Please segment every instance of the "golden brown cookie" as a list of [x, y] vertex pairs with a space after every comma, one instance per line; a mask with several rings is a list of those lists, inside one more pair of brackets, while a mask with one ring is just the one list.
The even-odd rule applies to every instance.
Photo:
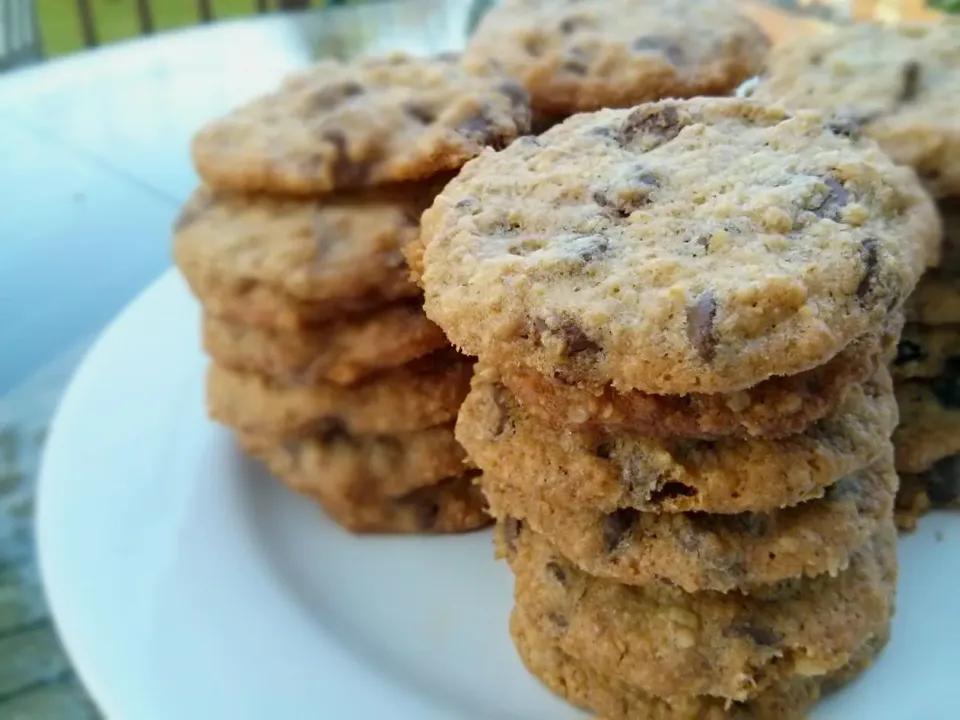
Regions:
[[499, 153], [484, 153], [449, 183], [422, 217], [422, 234], [404, 250], [425, 293], [425, 310], [459, 348], [499, 368], [523, 367], [576, 384], [664, 394], [733, 393], [778, 375], [793, 375], [825, 363], [855, 340], [883, 325], [912, 291], [940, 235], [939, 215], [911, 170], [895, 165], [872, 141], [839, 135], [826, 117], [810, 110], [791, 114], [733, 98], [695, 98], [576, 115], [540, 136], [522, 138]]
[[376, 499], [349, 500], [340, 495], [328, 495], [321, 491], [314, 496], [322, 509], [339, 524], [350, 531], [359, 533], [461, 533], [485, 527], [492, 522], [486, 511], [486, 503], [479, 489], [474, 483], [474, 474], [470, 473], [458, 477], [451, 478], [434, 485], [423, 487], [401, 496], [386, 500]]
[[212, 419], [244, 432], [281, 437], [311, 435], [335, 422], [352, 434], [386, 434], [415, 431], [452, 421], [468, 390], [472, 369], [471, 361], [450, 351], [441, 351], [408, 364], [370, 377], [349, 387], [328, 383], [309, 386], [283, 384], [253, 373], [241, 373], [212, 364], [207, 377], [207, 406]]
[[885, 462], [845, 478], [827, 488], [824, 497], [777, 511], [728, 515], [697, 513], [644, 513], [628, 507], [607, 513], [579, 505], [556, 506], [545, 504], [504, 480], [484, 474], [482, 487], [496, 518], [514, 517], [547, 539], [562, 555], [586, 573], [631, 585], [645, 585], [665, 580], [689, 592], [712, 590], [723, 592], [745, 590], [802, 576], [813, 577], [826, 573], [834, 575], [847, 568], [850, 559], [890, 517], [898, 484], [891, 451]]
[[491, 62], [502, 66], [521, 81], [528, 91], [536, 114], [567, 114], [609, 107], [623, 107], [661, 98], [729, 94], [740, 82], [760, 70], [769, 43], [759, 27], [738, 12], [737, 3], [726, 0], [579, 0], [575, 3], [546, 0], [504, 0], [487, 14], [466, 46], [465, 64], [482, 66]]
[[631, 391], [619, 393], [610, 385], [599, 388], [575, 385], [528, 370], [505, 370], [500, 378], [528, 411], [558, 428], [584, 426], [613, 431], [620, 429], [660, 437], [698, 437], [707, 439], [729, 435], [778, 438], [802, 432], [809, 424], [826, 416], [838, 406], [850, 386], [869, 378], [892, 358], [903, 321], [898, 313], [890, 318], [883, 331], [869, 333], [855, 341], [827, 363], [792, 376], [775, 376], [755, 386], [733, 393], [662, 395]]
[[960, 509], [960, 455], [951, 455], [938, 460], [930, 469], [918, 474], [902, 474], [900, 489], [897, 496], [895, 517], [899, 528], [908, 531], [916, 528], [919, 518], [931, 509]]
[[844, 668], [864, 644], [887, 627], [893, 611], [897, 572], [896, 530], [889, 520], [869, 544], [855, 554], [848, 568], [837, 575], [790, 581], [751, 594], [702, 592], [693, 595], [663, 583], [634, 588], [587, 575], [565, 560], [547, 541], [522, 524], [500, 528], [500, 539], [516, 577], [515, 602], [540, 634], [551, 637], [561, 650], [599, 672], [661, 697], [677, 695], [712, 695], [737, 701], [746, 700], [774, 684], [797, 676], [820, 677]]
[[552, 691], [573, 704], [589, 710], [607, 720], [801, 720], [823, 692], [835, 689], [868, 668], [885, 645], [889, 635], [888, 630], [879, 634], [856, 653], [849, 664], [841, 670], [821, 678], [798, 676], [773, 684], [756, 696], [742, 702], [731, 702], [721, 698], [681, 695], [664, 699], [652, 695], [610, 676], [606, 676], [562, 651], [550, 636], [539, 633], [535, 623], [527, 619], [519, 608], [514, 608], [510, 620], [510, 632], [520, 657], [527, 669]]
[[960, 389], [957, 374], [952, 374], [929, 380], [914, 380], [897, 383], [896, 396], [900, 412], [900, 424], [892, 437], [896, 453], [896, 467], [901, 473], [918, 474], [930, 469], [938, 460], [960, 453]]
[[192, 147], [195, 166], [206, 182], [214, 187], [245, 192], [263, 191], [282, 194], [314, 194], [425, 178], [457, 168], [487, 147], [502, 147], [530, 129], [530, 111], [527, 93], [516, 83], [490, 68], [466, 71], [453, 55], [419, 58], [397, 52], [384, 57], [364, 58], [348, 63], [326, 60], [285, 80], [280, 88], [206, 125], [195, 136]]
[[256, 328], [205, 314], [203, 324], [203, 346], [217, 364], [240, 371], [255, 372], [285, 382], [308, 385], [327, 382], [349, 385], [381, 370], [400, 366], [446, 346], [447, 342], [441, 330], [425, 317], [419, 300], [393, 304], [364, 315], [353, 315], [325, 325], [293, 331]]
[[780, 439], [744, 439], [732, 437], [709, 441], [682, 438], [656, 439], [641, 434], [599, 433], [583, 430], [557, 431], [525, 411], [503, 387], [477, 376], [457, 420], [457, 437], [477, 465], [495, 478], [505, 479], [526, 494], [556, 506], [587, 506], [609, 513], [625, 506], [653, 512], [702, 511], [724, 513], [768, 511], [820, 497], [827, 486], [880, 460], [889, 450], [889, 438], [899, 419], [888, 373], [882, 369], [872, 381], [851, 388], [837, 412], [810, 426], [804, 433]]
[[187, 203], [175, 227], [174, 258], [191, 288], [210, 313], [251, 326], [290, 329], [337, 320], [346, 312], [364, 311], [397, 299], [418, 296], [418, 290], [410, 280], [400, 248], [418, 235], [420, 214], [442, 185], [440, 181], [370, 190], [316, 200], [233, 195], [200, 187]]
[[298, 492], [357, 504], [400, 497], [412, 491], [465, 473], [465, 453], [454, 439], [453, 427], [449, 424], [423, 430], [391, 435], [353, 435], [340, 425], [332, 421], [328, 427], [320, 429], [312, 436], [299, 438], [281, 438], [245, 433], [239, 435], [240, 445], [244, 450], [265, 463], [273, 475]]
[[770, 56], [764, 76], [751, 95], [762, 102], [779, 104], [792, 108], [814, 108], [836, 111], [851, 133], [863, 132], [876, 140], [897, 161], [915, 168], [933, 192], [939, 195], [960, 194], [960, 21], [940, 19], [930, 23], [879, 24], [853, 23], [831, 32], [806, 35], [777, 47]]

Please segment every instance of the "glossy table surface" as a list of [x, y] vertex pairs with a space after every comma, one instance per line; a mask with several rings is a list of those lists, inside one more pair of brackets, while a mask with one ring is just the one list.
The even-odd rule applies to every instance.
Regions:
[[[61, 653], [47, 615], [32, 552], [31, 524], [33, 480], [45, 430], [67, 381], [95, 336], [126, 303], [169, 266], [170, 226], [180, 204], [198, 183], [188, 156], [189, 139], [201, 123], [274, 85], [283, 75], [321, 55], [350, 56], [399, 48], [424, 53], [455, 49], [463, 43], [471, 0], [409, 0], [290, 16], [274, 16], [212, 25], [122, 44], [0, 75], [0, 644], [0, 718], [52, 718], [64, 720], [97, 716]], [[786, 17], [769, 6], [747, 2], [776, 39], [816, 29], [816, 24]]]

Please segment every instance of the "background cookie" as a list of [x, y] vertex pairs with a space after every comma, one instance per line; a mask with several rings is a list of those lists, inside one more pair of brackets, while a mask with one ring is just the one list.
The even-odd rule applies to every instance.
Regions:
[[777, 440], [726, 438], [710, 441], [680, 438], [659, 440], [639, 434], [605, 434], [572, 430], [557, 432], [522, 409], [504, 388], [477, 376], [458, 416], [456, 435], [475, 462], [494, 478], [508, 481], [523, 492], [555, 506], [592, 507], [609, 513], [626, 506], [653, 512], [703, 511], [725, 513], [772, 510], [821, 496], [827, 486], [878, 461], [889, 451], [889, 438], [897, 424], [898, 414], [889, 377], [883, 370], [873, 382], [853, 387], [836, 413], [810, 427], [808, 432]]
[[899, 406], [901, 421], [893, 437], [898, 471], [909, 474], [921, 473], [932, 467], [937, 461], [960, 452], [960, 375], [947, 375], [928, 381], [915, 380], [899, 383], [896, 387], [896, 398]]
[[207, 314], [203, 321], [203, 343], [205, 351], [219, 364], [229, 368], [257, 373], [298, 384], [309, 385], [319, 381], [348, 385], [385, 368], [397, 367], [447, 345], [446, 338], [438, 327], [426, 318], [418, 301], [394, 304], [368, 314], [349, 316], [340, 321], [298, 331], [270, 331], [232, 322]]
[[924, 378], [934, 378], [944, 375], [960, 376], [960, 326], [952, 325], [944, 325], [930, 326], [913, 323], [906, 326], [899, 343], [896, 357], [891, 366], [892, 373], [895, 379]]
[[764, 77], [752, 92], [753, 98], [790, 107], [818, 108], [837, 112], [852, 133], [861, 130], [878, 141], [895, 160], [915, 168], [930, 189], [940, 195], [960, 194], [960, 22], [948, 18], [925, 24], [877, 25], [860, 23], [847, 25], [829, 33], [813, 34], [779, 46], [772, 52]]
[[194, 162], [201, 177], [212, 186], [235, 191], [310, 194], [425, 178], [447, 170], [455, 170], [486, 147], [502, 147], [529, 130], [530, 114], [527, 94], [519, 85], [489, 68], [466, 72], [453, 55], [422, 59], [400, 53], [378, 58], [363, 58], [347, 64], [326, 59], [308, 70], [287, 79], [279, 89], [207, 125], [196, 134], [192, 145]]
[[623, 107], [664, 97], [726, 94], [760, 68], [769, 44], [759, 27], [738, 13], [736, 3], [725, 0], [584, 0], [561, 2], [550, 0], [506, 0], [489, 11], [466, 46], [465, 63], [482, 66], [492, 60], [518, 78], [528, 90], [537, 115], [566, 114], [609, 107]]
[[837, 135], [821, 115], [809, 111], [791, 116], [737, 99], [697, 98], [575, 116], [536, 138], [530, 136], [468, 164], [423, 215], [421, 236], [405, 252], [426, 294], [425, 310], [459, 348], [501, 367], [520, 366], [585, 384], [672, 394], [731, 392], [752, 386], [772, 376], [796, 374], [829, 360], [853, 340], [883, 323], [912, 290], [940, 233], [937, 212], [910, 170], [896, 166], [872, 143]]

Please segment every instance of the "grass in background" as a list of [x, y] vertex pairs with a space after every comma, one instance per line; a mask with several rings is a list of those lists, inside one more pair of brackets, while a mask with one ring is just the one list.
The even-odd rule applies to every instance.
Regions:
[[[46, 56], [51, 57], [84, 49], [76, 0], [35, 0]], [[99, 40], [102, 45], [139, 36], [139, 27], [135, 0], [91, 0]], [[198, 23], [197, 0], [151, 0], [151, 5], [156, 32], [190, 26]], [[222, 19], [256, 14], [256, 0], [212, 0], [213, 11], [215, 19]], [[312, 0], [313, 5], [324, 5], [323, 0]]]

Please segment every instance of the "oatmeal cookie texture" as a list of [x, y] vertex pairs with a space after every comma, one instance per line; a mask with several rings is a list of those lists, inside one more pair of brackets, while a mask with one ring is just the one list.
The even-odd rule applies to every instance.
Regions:
[[911, 171], [894, 165], [871, 140], [853, 140], [816, 112], [787, 113], [738, 99], [669, 101], [576, 116], [536, 138], [525, 137], [499, 153], [487, 153], [467, 165], [423, 215], [421, 236], [406, 252], [425, 292], [427, 313], [461, 349], [504, 367], [522, 367], [577, 383], [664, 394], [734, 392], [776, 376], [797, 374], [828, 361], [858, 338], [882, 325], [913, 289], [940, 234], [940, 216]]
[[818, 108], [834, 112], [850, 134], [864, 133], [877, 140], [895, 160], [915, 168], [931, 191], [939, 196], [960, 195], [960, 20], [946, 19], [937, 22], [896, 25], [851, 24], [834, 32], [808, 36], [774, 49], [764, 76], [751, 95], [762, 102], [778, 104], [788, 107]]
[[[458, 413], [454, 434], [482, 474], [478, 482], [497, 521], [498, 551], [515, 575], [512, 633], [522, 661], [554, 692], [606, 718], [797, 718], [826, 690], [864, 671], [889, 636], [897, 576], [895, 511], [904, 524], [906, 495], [897, 498], [898, 470], [907, 461], [902, 424], [889, 364], [911, 383], [929, 384], [951, 364], [946, 340], [908, 366], [902, 357], [903, 306], [927, 266], [940, 258], [941, 216], [912, 169], [896, 164], [872, 141], [819, 111], [775, 109], [731, 98], [697, 98], [577, 115], [542, 133], [471, 160], [424, 213], [419, 237], [404, 249], [416, 281], [425, 291], [425, 310], [455, 344], [478, 359], [469, 392]], [[911, 508], [948, 493], [942, 465], [919, 480]], [[563, 18], [581, 5], [554, 3]], [[505, 8], [541, 7], [508, 1]]]
[[399, 53], [347, 63], [327, 60], [287, 80], [278, 90], [206, 125], [194, 138], [192, 150], [197, 171], [208, 185], [226, 190], [305, 195], [422, 179], [455, 169], [487, 147], [503, 147], [530, 129], [530, 111], [527, 93], [519, 84], [491, 68], [466, 71], [456, 55], [421, 58]]
[[729, 94], [738, 84], [760, 70], [769, 44], [761, 29], [738, 12], [736, 3], [729, 0], [586, 0], [559, 2], [550, 0], [506, 0], [490, 11], [468, 43], [464, 62], [471, 67], [501, 66], [518, 78], [529, 92], [537, 116], [562, 116], [609, 107], [623, 107], [666, 97]]

